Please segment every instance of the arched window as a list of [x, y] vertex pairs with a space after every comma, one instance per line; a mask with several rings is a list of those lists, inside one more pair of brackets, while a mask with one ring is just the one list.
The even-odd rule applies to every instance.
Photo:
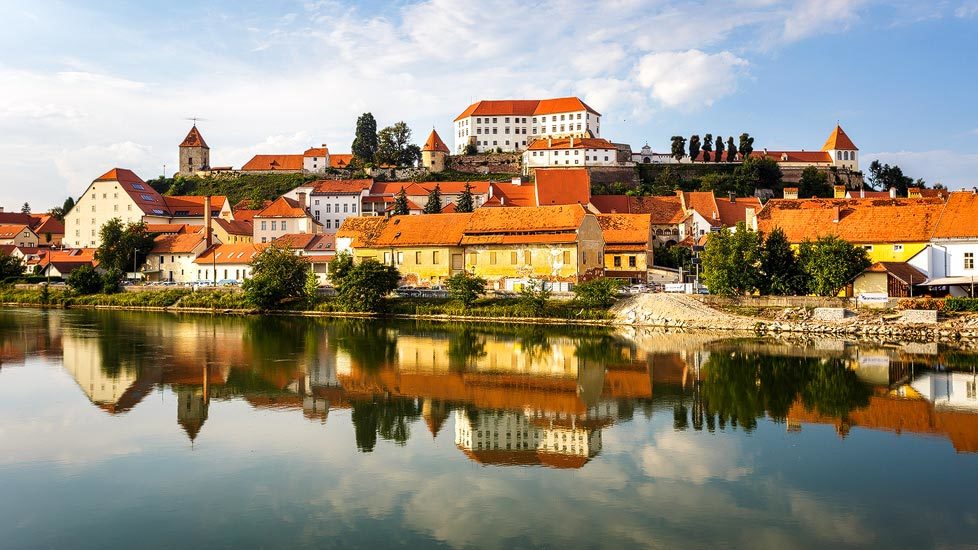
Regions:
[[651, 163], [651, 159], [648, 157], [644, 157], [643, 159], [643, 163], [646, 164], [647, 164]]
[[837, 151], [837, 160], [842, 160], [842, 151]]

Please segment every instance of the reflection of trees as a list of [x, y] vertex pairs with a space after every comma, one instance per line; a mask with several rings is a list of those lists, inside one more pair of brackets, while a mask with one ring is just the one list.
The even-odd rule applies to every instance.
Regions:
[[99, 326], [96, 335], [101, 361], [100, 368], [104, 375], [115, 379], [125, 372], [139, 373], [148, 360], [156, 355], [152, 350], [156, 342], [149, 341], [144, 323], [154, 323], [159, 321], [126, 313], [108, 312], [87, 312]]
[[338, 349], [344, 350], [350, 357], [352, 361], [363, 369], [375, 371], [385, 365], [395, 364], [397, 359], [397, 344], [396, 333], [385, 324], [375, 320], [353, 319], [344, 319], [331, 322], [328, 326], [331, 341], [335, 343]]
[[541, 325], [527, 325], [518, 328], [516, 332], [517, 339], [524, 354], [525, 354], [533, 360], [538, 360], [549, 353], [550, 340], [547, 332]]
[[463, 328], [459, 330], [449, 332], [448, 353], [450, 368], [454, 370], [463, 370], [470, 365], [486, 355], [485, 348], [485, 337], [467, 328]]
[[384, 439], [393, 441], [400, 445], [404, 445], [410, 437], [410, 429], [409, 424], [419, 418], [421, 413], [418, 403], [415, 399], [403, 398], [389, 398], [370, 401], [362, 401], [353, 403], [351, 417], [354, 425], [357, 448], [363, 452], [371, 452], [375, 447], [378, 435]]
[[[808, 358], [776, 357], [733, 353], [712, 355], [703, 368], [705, 374], [700, 391], [701, 406], [693, 406], [694, 425], [700, 427], [705, 420], [708, 429], [713, 430], [715, 416], [722, 429], [728, 421], [734, 426], [739, 425], [749, 431], [756, 427], [758, 418], [767, 413], [773, 420], [784, 420], [793, 403], [800, 397], [806, 408], [822, 414], [844, 418], [854, 409], [867, 406], [870, 391], [841, 360], [823, 360]], [[676, 408], [676, 423], [678, 428], [680, 414], [685, 418], [685, 412]]]

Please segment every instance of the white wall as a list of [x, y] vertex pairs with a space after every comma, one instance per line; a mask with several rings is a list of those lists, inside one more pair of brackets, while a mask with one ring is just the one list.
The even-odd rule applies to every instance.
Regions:
[[559, 166], [557, 167], [592, 166], [617, 166], [617, 150], [613, 148], [609, 149], [568, 149], [552, 149], [524, 151], [523, 156], [523, 165], [528, 168]]
[[470, 138], [474, 138], [479, 152], [484, 152], [500, 148], [504, 151], [516, 151], [525, 149], [535, 138], [583, 136], [589, 128], [595, 137], [600, 137], [600, 116], [586, 111], [530, 116], [470, 116], [455, 122], [455, 148], [456, 154], [462, 153]]
[[143, 218], [143, 212], [116, 181], [97, 181], [92, 183], [65, 218], [65, 236], [63, 241], [66, 246], [78, 248], [87, 247], [96, 247], [100, 245], [99, 229], [112, 218], [120, 218], [123, 223], [138, 222]]

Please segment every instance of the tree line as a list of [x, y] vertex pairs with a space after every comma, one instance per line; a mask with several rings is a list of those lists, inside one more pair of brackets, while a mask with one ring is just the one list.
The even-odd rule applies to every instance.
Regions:
[[397, 122], [378, 131], [376, 118], [368, 111], [357, 118], [355, 136], [351, 146], [351, 151], [357, 163], [362, 166], [370, 164], [381, 166], [410, 167], [417, 165], [421, 160], [421, 148], [412, 142], [412, 131], [404, 121]]
[[677, 135], [671, 137], [671, 156], [679, 162], [687, 156], [687, 144], [688, 142], [688, 155], [692, 163], [696, 162], [702, 152], [704, 162], [723, 162], [736, 162], [738, 152], [742, 160], [748, 159], [753, 151], [754, 138], [745, 132], [739, 136], [738, 144], [735, 144], [732, 136], [727, 138], [726, 143], [721, 135], [717, 135], [715, 139], [711, 133], [704, 134], [702, 141], [698, 134], [691, 135], [688, 141], [685, 137]]

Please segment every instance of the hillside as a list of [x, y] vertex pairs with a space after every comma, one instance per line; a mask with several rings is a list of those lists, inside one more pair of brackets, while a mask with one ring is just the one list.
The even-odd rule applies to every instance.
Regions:
[[225, 195], [234, 204], [242, 200], [253, 200], [257, 202], [272, 200], [303, 183], [317, 179], [317, 176], [300, 174], [221, 174], [208, 177], [186, 176], [153, 179], [146, 182], [163, 195]]

